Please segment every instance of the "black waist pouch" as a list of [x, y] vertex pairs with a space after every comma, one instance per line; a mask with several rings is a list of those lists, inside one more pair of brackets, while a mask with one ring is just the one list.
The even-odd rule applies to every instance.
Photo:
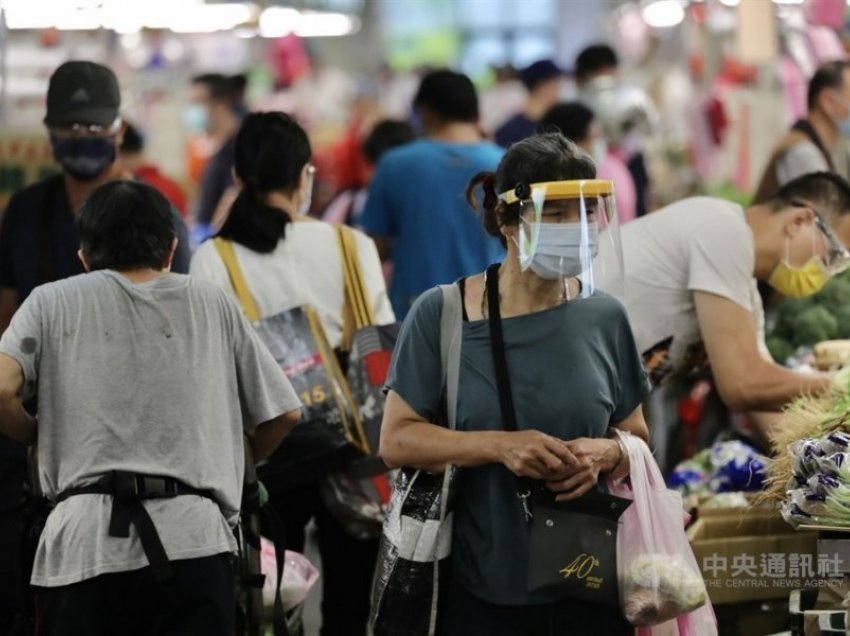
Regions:
[[533, 492], [532, 502], [533, 518], [530, 525], [529, 591], [558, 591], [568, 598], [619, 607], [619, 594], [617, 560], [617, 539], [620, 517], [630, 504], [630, 500], [594, 490], [574, 501], [556, 502], [554, 493], [540, 487]]

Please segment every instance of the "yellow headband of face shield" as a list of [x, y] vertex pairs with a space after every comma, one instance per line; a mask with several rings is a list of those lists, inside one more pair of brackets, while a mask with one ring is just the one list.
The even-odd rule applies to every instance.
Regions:
[[526, 186], [522, 184], [511, 190], [502, 193], [497, 197], [508, 205], [531, 198], [531, 193], [536, 190], [543, 190], [545, 200], [552, 200], [612, 195], [614, 191], [613, 182], [608, 180], [570, 180], [568, 181], [560, 181], [533, 183]]

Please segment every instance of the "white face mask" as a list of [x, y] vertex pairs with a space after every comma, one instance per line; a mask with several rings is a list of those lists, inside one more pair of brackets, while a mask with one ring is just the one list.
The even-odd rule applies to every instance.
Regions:
[[529, 267], [541, 278], [549, 280], [562, 279], [577, 276], [589, 268], [599, 249], [599, 232], [598, 225], [594, 223], [584, 226], [580, 223], [540, 223], [537, 247]]
[[306, 178], [307, 180], [305, 191], [304, 199], [299, 207], [298, 214], [305, 216], [309, 214], [311, 206], [313, 186], [314, 182], [315, 168], [309, 165]]

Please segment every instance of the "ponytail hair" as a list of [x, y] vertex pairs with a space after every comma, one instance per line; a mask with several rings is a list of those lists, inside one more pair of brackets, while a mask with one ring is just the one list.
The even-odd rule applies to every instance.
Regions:
[[286, 228], [291, 219], [287, 212], [266, 203], [266, 195], [273, 192], [280, 192], [290, 195], [298, 189], [302, 172], [310, 160], [311, 152], [309, 141], [305, 132], [293, 118], [281, 112], [251, 113], [245, 117], [236, 139], [234, 162], [234, 170], [243, 185], [218, 236], [231, 240], [259, 253], [271, 253], [285, 236]]
[[276, 248], [280, 240], [285, 238], [286, 226], [291, 222], [291, 218], [284, 210], [267, 204], [255, 189], [246, 183], [241, 189], [231, 206], [228, 217], [217, 236], [236, 242], [253, 251], [260, 253], [270, 253]]
[[498, 198], [498, 193], [496, 189], [496, 173], [491, 171], [482, 171], [473, 176], [466, 189], [466, 198], [470, 205], [477, 209], [478, 205], [475, 195], [475, 191], [480, 185], [484, 196], [481, 205], [483, 216], [483, 226], [487, 234], [498, 238], [504, 247], [508, 244], [500, 229], [504, 225], [512, 225], [518, 223], [520, 207], [518, 204], [507, 205]]
[[519, 198], [523, 199], [530, 195], [529, 184], [540, 182], [583, 179], [595, 179], [596, 169], [592, 159], [572, 142], [558, 132], [544, 132], [527, 138], [514, 144], [507, 150], [495, 172], [481, 172], [475, 175], [469, 183], [466, 192], [467, 199], [473, 207], [479, 207], [473, 192], [480, 186], [485, 194], [482, 204], [484, 227], [487, 233], [498, 238], [504, 247], [508, 244], [500, 229], [505, 226], [518, 225], [522, 206], [520, 200], [508, 205], [498, 198], [498, 193], [512, 190], [516, 191]]

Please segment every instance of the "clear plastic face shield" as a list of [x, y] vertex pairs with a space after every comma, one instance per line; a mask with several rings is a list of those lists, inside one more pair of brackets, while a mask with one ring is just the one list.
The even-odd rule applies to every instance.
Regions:
[[521, 206], [519, 226], [516, 241], [520, 265], [523, 271], [531, 270], [541, 278], [551, 280], [577, 279], [580, 283], [580, 297], [590, 297], [597, 289], [621, 298], [623, 294], [623, 260], [613, 183], [605, 180], [574, 180], [517, 185], [516, 189], [499, 194], [499, 199], [509, 206], [518, 202]]

